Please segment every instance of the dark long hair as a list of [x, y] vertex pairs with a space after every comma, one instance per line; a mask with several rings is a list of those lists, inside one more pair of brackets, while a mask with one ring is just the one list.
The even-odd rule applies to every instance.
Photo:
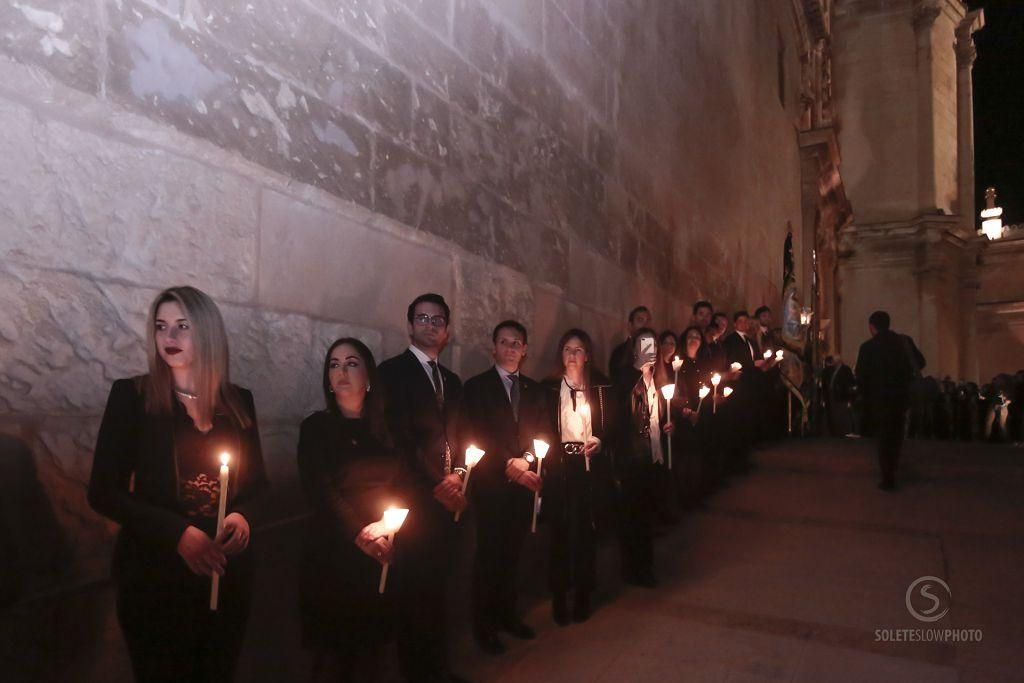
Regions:
[[392, 441], [385, 421], [385, 400], [383, 384], [379, 380], [376, 362], [370, 349], [360, 340], [352, 337], [343, 337], [333, 342], [325, 354], [322, 373], [322, 388], [324, 395], [326, 410], [333, 414], [340, 415], [340, 409], [331, 388], [329, 376], [331, 355], [335, 349], [342, 345], [348, 344], [354, 348], [366, 367], [368, 390], [364, 401], [362, 417], [366, 419], [371, 432], [381, 443], [390, 445]]
[[677, 343], [677, 348], [680, 352], [678, 355], [682, 358], [686, 358], [686, 346], [687, 348], [686, 338], [690, 331], [697, 331], [700, 337], [700, 345], [698, 348], [696, 356], [694, 360], [700, 359], [705, 351], [705, 341], [704, 334], [700, 327], [693, 325], [686, 328], [681, 334]]
[[594, 359], [593, 352], [593, 343], [589, 334], [584, 330], [577, 328], [571, 328], [564, 333], [560, 338], [556, 350], [555, 367], [555, 371], [552, 376], [560, 380], [565, 374], [565, 369], [562, 360], [562, 350], [567, 342], [572, 338], [578, 338], [585, 351], [587, 356], [587, 360], [584, 367], [584, 380], [588, 388], [591, 386], [591, 370], [593, 366]]

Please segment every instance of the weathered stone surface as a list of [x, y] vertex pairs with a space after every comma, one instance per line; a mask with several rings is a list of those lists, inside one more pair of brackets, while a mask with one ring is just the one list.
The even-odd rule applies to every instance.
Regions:
[[504, 319], [517, 319], [529, 326], [532, 320], [533, 294], [529, 281], [522, 275], [508, 268], [496, 268], [482, 259], [468, 258], [459, 260], [456, 275], [456, 297], [453, 315], [457, 324], [455, 332], [458, 341], [461, 345], [461, 366], [464, 378], [480, 372], [493, 362], [491, 336], [494, 325]]
[[453, 291], [450, 257], [432, 248], [420, 246], [291, 199], [267, 189], [263, 194], [261, 213], [261, 242], [271, 248], [261, 250], [259, 302], [264, 306], [296, 311], [333, 320], [352, 320], [368, 328], [387, 328], [404, 327], [404, 312], [410, 300], [423, 291], [436, 291], [446, 295]]
[[83, 277], [51, 271], [0, 265], [0, 331], [0, 395], [8, 412], [55, 415], [97, 415], [103, 408], [111, 380], [137, 373], [144, 363], [141, 346], [135, 347], [138, 332], [121, 317], [101, 287]]
[[[256, 189], [249, 181], [159, 149], [142, 147], [88, 133], [54, 121], [25, 131], [24, 141], [13, 145], [33, 144], [35, 163], [26, 166], [27, 174], [9, 177], [19, 203], [48, 203], [44, 212], [28, 208], [16, 220], [13, 231], [3, 231], [2, 243], [10, 257], [43, 266], [83, 270], [138, 283], [202, 281], [211, 295], [245, 300], [254, 293], [256, 246]], [[97, 177], [108, 181], [97, 185]]]
[[37, 64], [73, 87], [95, 94], [101, 91], [102, 47], [101, 30], [94, 7], [90, 4], [69, 0], [33, 0], [23, 3], [10, 1], [0, 6], [0, 51], [24, 63]]

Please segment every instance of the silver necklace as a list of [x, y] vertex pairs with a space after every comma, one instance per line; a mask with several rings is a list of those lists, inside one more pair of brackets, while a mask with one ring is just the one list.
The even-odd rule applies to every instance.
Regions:
[[175, 393], [180, 397], [184, 399], [191, 400], [196, 400], [199, 398], [197, 394], [190, 393], [179, 389], [175, 389]]

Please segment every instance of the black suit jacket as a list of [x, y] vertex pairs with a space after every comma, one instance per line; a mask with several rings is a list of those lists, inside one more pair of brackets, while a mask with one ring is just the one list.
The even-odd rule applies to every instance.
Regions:
[[378, 370], [386, 392], [388, 424], [396, 446], [405, 459], [414, 486], [431, 490], [444, 478], [445, 447], [446, 441], [451, 448], [452, 468], [461, 465], [464, 459], [457, 438], [457, 420], [462, 397], [462, 384], [457, 375], [439, 364], [439, 369], [444, 387], [444, 410], [438, 407], [432, 382], [416, 356], [408, 350], [381, 363]]
[[[121, 525], [113, 557], [113, 572], [115, 580], [136, 585], [191, 576], [184, 562], [177, 553], [177, 543], [190, 522], [179, 499], [179, 486], [175, 448], [175, 415], [153, 415], [146, 412], [141, 388], [145, 377], [117, 380], [112, 386], [98, 435], [88, 492], [89, 503], [96, 511]], [[252, 394], [245, 389], [235, 387], [252, 422], [248, 428], [237, 430], [239, 452], [232, 454], [228, 492], [227, 513], [240, 512], [254, 529], [269, 485], [266, 478]], [[229, 568], [245, 565], [251, 548], [229, 561]]]
[[744, 371], [751, 371], [755, 369], [754, 361], [760, 360], [760, 355], [761, 351], [758, 347], [756, 339], [752, 336], [747, 337], [750, 341], [753, 348], [753, 356], [747, 343], [738, 332], [733, 331], [723, 339], [722, 345], [726, 352], [727, 360], [730, 365], [735, 362], [740, 362]]
[[496, 368], [492, 368], [466, 381], [463, 413], [460, 430], [462, 443], [475, 445], [487, 453], [474, 470], [471, 487], [479, 494], [506, 486], [519, 486], [508, 482], [505, 476], [505, 467], [509, 459], [519, 457], [527, 450], [533, 452], [533, 439], [545, 440], [554, 449], [558, 442], [551, 425], [547, 391], [540, 384], [520, 373], [519, 422], [514, 420], [511, 404], [503, 382]]
[[896, 333], [889, 330], [879, 333], [861, 345], [856, 365], [856, 373], [858, 388], [868, 401], [893, 401], [904, 402], [908, 400], [910, 384], [914, 377], [915, 369], [903, 337]]

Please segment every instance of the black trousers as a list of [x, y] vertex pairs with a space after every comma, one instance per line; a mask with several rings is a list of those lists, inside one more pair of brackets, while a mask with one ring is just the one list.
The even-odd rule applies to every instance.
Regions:
[[396, 536], [395, 559], [390, 569], [388, 591], [393, 585], [397, 595], [396, 616], [396, 635], [400, 668], [405, 680], [413, 682], [440, 680], [448, 673], [447, 587], [453, 568], [456, 551], [456, 529], [453, 516], [427, 492], [422, 492], [410, 507], [410, 513], [400, 533]]
[[546, 486], [544, 495], [545, 519], [550, 528], [549, 565], [549, 588], [554, 593], [563, 593], [573, 589], [581, 593], [589, 593], [593, 591], [596, 581], [596, 569], [595, 480], [596, 472], [586, 472], [583, 456], [573, 455], [566, 458], [557, 480], [553, 478]]
[[504, 481], [480, 485], [473, 500], [477, 515], [477, 538], [472, 585], [472, 604], [474, 628], [483, 633], [492, 633], [505, 624], [518, 620], [517, 607], [517, 589], [518, 569], [523, 544], [530, 531], [534, 494], [521, 486]]
[[620, 546], [622, 557], [622, 569], [625, 577], [635, 577], [653, 573], [653, 561], [654, 518], [656, 513], [654, 502], [658, 490], [656, 465], [647, 458], [641, 457], [626, 460], [620, 464], [619, 471], [622, 489], [621, 494], [622, 509], [620, 535]]
[[234, 679], [249, 612], [250, 578], [230, 574], [233, 570], [229, 561], [227, 576], [221, 577], [217, 612], [209, 609], [210, 579], [182, 574], [180, 580], [119, 587], [117, 597], [117, 614], [125, 639], [137, 683], [171, 683], [230, 682]]
[[874, 434], [877, 440], [879, 467], [883, 480], [892, 480], [895, 476], [904, 439], [904, 430], [907, 407], [907, 402], [902, 400], [884, 399], [870, 401], [870, 418], [873, 424]]

